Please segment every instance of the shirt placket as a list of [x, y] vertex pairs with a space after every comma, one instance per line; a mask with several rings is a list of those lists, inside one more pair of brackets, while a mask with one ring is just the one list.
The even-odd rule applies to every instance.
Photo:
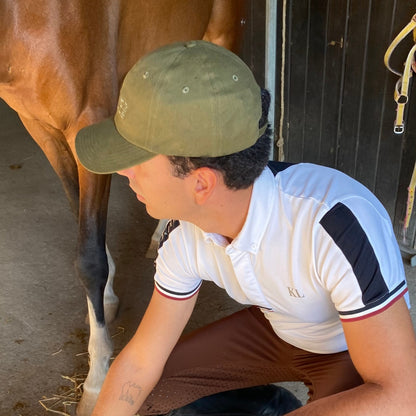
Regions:
[[259, 285], [252, 262], [251, 255], [249, 252], [245, 252], [238, 250], [231, 246], [226, 249], [227, 254], [229, 257], [241, 288], [249, 300], [251, 304], [267, 308], [271, 308], [263, 294]]

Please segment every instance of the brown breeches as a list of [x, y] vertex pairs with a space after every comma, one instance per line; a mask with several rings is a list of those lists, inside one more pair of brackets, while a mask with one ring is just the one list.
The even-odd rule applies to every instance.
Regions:
[[145, 402], [139, 412], [140, 416], [165, 414], [171, 410], [181, 407], [202, 397], [229, 390], [287, 381], [301, 381], [309, 388], [309, 400], [315, 400], [362, 384], [362, 380], [352, 364], [348, 351], [331, 354], [318, 354], [309, 352], [290, 345], [278, 337], [261, 311], [256, 307], [250, 307], [199, 329], [183, 337], [173, 351], [166, 365], [160, 381]]

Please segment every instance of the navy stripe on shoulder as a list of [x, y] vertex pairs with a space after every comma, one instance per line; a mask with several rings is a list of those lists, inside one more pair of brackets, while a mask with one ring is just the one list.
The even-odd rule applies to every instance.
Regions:
[[343, 253], [348, 261], [351, 265], [362, 292], [362, 300], [365, 305], [379, 301], [388, 295], [389, 291], [381, 272], [378, 260], [365, 232], [354, 215], [348, 207], [341, 203], [337, 203], [331, 210], [327, 212], [320, 222], [323, 227]]
[[269, 161], [267, 165], [273, 173], [275, 177], [279, 171], [280, 172], [291, 166], [295, 164], [296, 163], [283, 162], [273, 161]]
[[169, 234], [176, 228], [180, 225], [180, 224], [179, 220], [170, 220], [167, 224], [161, 236], [159, 243], [159, 249], [162, 247], [165, 242], [169, 237]]

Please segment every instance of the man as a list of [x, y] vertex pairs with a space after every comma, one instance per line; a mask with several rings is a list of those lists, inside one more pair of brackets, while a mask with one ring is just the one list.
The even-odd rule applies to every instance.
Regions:
[[[150, 215], [156, 218], [173, 218], [164, 234], [156, 263], [155, 288], [151, 301], [135, 335], [111, 366], [93, 415], [131, 415], [138, 411], [141, 415], [166, 413], [203, 397], [224, 391], [290, 380], [303, 381], [309, 389], [310, 402], [289, 414], [296, 415], [413, 416], [416, 405], [416, 343], [408, 308], [408, 294], [401, 258], [388, 215], [374, 195], [354, 180], [335, 170], [310, 164], [267, 163], [270, 141], [267, 126], [268, 94], [259, 88], [247, 66], [236, 55], [203, 40], [166, 46], [144, 57], [127, 75], [120, 93], [116, 118], [82, 130], [77, 137], [77, 152], [81, 162], [90, 170], [99, 173], [117, 172], [129, 178], [131, 187]], [[193, 310], [202, 280], [212, 280], [238, 302], [252, 306], [178, 340]]]

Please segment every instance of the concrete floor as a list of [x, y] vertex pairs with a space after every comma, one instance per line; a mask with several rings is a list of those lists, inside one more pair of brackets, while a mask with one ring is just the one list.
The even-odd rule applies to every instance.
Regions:
[[[50, 408], [57, 396], [66, 394], [74, 384], [62, 376], [84, 375], [88, 368], [87, 355], [88, 327], [85, 323], [86, 305], [83, 291], [74, 274], [73, 262], [75, 254], [76, 227], [59, 181], [40, 150], [23, 128], [14, 112], [0, 101], [0, 118], [2, 127], [0, 131], [0, 272], [1, 277], [0, 306], [0, 416], [39, 416], [49, 414], [38, 401], [42, 400]], [[111, 326], [116, 354], [132, 335], [151, 295], [153, 287], [152, 275], [153, 261], [145, 258], [145, 252], [156, 222], [149, 218], [122, 178], [115, 175], [113, 182], [109, 213], [108, 244], [118, 268], [115, 288], [121, 300], [119, 316]], [[240, 308], [220, 290], [206, 283], [202, 289], [197, 308], [187, 329], [188, 331]], [[405, 261], [411, 296], [415, 300], [416, 292], [416, 271]], [[305, 399], [305, 389], [298, 383], [287, 384], [301, 399]], [[76, 405], [69, 403], [55, 408], [72, 414]]]

